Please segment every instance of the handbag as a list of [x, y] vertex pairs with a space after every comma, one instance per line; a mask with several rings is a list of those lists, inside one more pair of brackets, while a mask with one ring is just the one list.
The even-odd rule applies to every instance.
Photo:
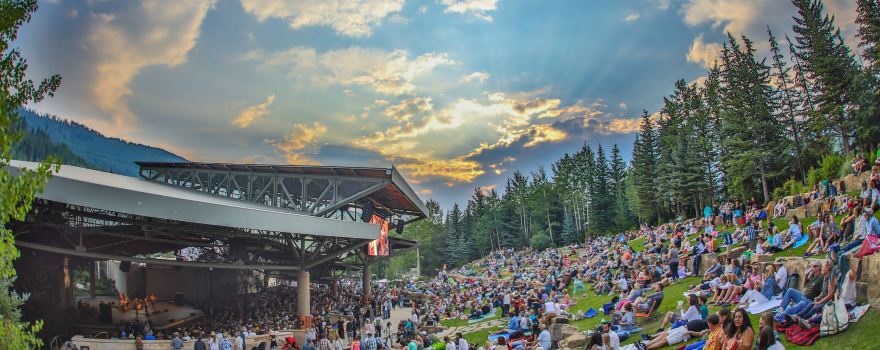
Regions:
[[823, 307], [822, 314], [822, 319], [820, 325], [820, 336], [826, 336], [836, 334], [844, 330], [848, 327], [849, 319], [848, 313], [843, 302], [839, 300], [835, 300], [828, 303]]

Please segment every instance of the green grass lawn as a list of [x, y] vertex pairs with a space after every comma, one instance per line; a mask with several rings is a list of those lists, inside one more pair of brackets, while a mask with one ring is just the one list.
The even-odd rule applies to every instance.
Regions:
[[635, 252], [640, 252], [644, 250], [645, 238], [643, 237], [639, 237], [639, 238], [629, 241], [628, 244]]

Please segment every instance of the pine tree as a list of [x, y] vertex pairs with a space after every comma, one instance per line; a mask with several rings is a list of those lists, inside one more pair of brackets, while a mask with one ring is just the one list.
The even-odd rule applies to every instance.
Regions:
[[839, 30], [834, 23], [834, 18], [824, 13], [824, 6], [820, 0], [792, 0], [798, 11], [793, 29], [795, 34], [797, 54], [809, 76], [818, 89], [817, 100], [819, 110], [828, 122], [825, 126], [835, 131], [840, 140], [845, 153], [849, 153], [851, 140], [855, 129], [850, 104], [852, 84], [852, 79], [856, 65], [848, 47], [844, 43]]
[[626, 180], [627, 172], [626, 165], [623, 160], [618, 146], [615, 143], [612, 148], [610, 164], [611, 162], [610, 172], [611, 184], [614, 201], [614, 227], [619, 230], [624, 230], [632, 227], [631, 215], [628, 206], [626, 195]]
[[593, 184], [591, 188], [591, 206], [592, 210], [591, 225], [593, 233], [603, 233], [608, 232], [613, 226], [614, 199], [611, 194], [609, 170], [607, 158], [601, 145], [599, 145], [596, 152], [595, 167], [593, 173]]
[[853, 104], [857, 106], [854, 112], [857, 125], [856, 138], [863, 147], [871, 149], [880, 138], [880, 0], [858, 0], [858, 15], [856, 21], [859, 25], [858, 36], [860, 40], [859, 46], [863, 49], [863, 57], [865, 64], [853, 77]]
[[880, 1], [876, 0], [858, 0], [858, 14], [856, 22], [859, 25], [858, 34], [860, 41], [859, 45], [863, 51], [862, 57], [863, 57], [867, 70], [876, 76], [880, 75]]
[[461, 238], [461, 224], [462, 214], [459, 206], [456, 202], [447, 214], [445, 225], [446, 229], [446, 263], [452, 265], [457, 265], [464, 261], [465, 257], [464, 257], [460, 246]]
[[779, 47], [778, 43], [768, 25], [768, 29], [773, 76], [778, 90], [777, 95], [775, 99], [776, 103], [774, 109], [778, 111], [778, 118], [782, 124], [786, 126], [787, 133], [793, 144], [794, 155], [802, 181], [806, 180], [806, 171], [804, 166], [801, 127], [799, 120], [805, 119], [800, 113], [797, 103], [798, 99], [797, 92], [795, 85], [791, 80], [790, 69], [787, 65]]
[[787, 142], [781, 135], [782, 128], [773, 114], [773, 91], [770, 85], [770, 68], [762, 61], [757, 61], [754, 56], [754, 49], [751, 41], [743, 35], [741, 47], [733, 36], [728, 33], [728, 40], [722, 53], [723, 64], [722, 68], [724, 84], [725, 107], [722, 114], [723, 130], [725, 135], [722, 159], [731, 181], [731, 190], [745, 199], [757, 192], [762, 193], [765, 202], [770, 201], [769, 190], [772, 181], [784, 175], [787, 162]]
[[658, 209], [656, 178], [657, 173], [656, 160], [656, 138], [653, 124], [647, 111], [644, 110], [639, 133], [634, 143], [633, 149], [632, 170], [631, 174], [635, 178], [634, 183], [636, 195], [637, 207], [641, 217], [648, 223], [655, 223], [660, 221], [660, 213]]

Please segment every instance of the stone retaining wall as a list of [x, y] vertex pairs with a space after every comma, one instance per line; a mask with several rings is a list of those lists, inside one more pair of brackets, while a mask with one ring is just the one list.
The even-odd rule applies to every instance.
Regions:
[[[99, 339], [85, 338], [81, 336], [74, 336], [72, 340], [79, 348], [88, 347], [89, 350], [130, 350], [135, 348], [134, 340], [104, 339]], [[144, 340], [144, 350], [171, 350], [171, 344], [170, 340]], [[298, 344], [303, 344], [305, 337], [305, 332], [301, 330], [276, 331], [276, 339], [280, 340], [291, 335], [297, 340]], [[262, 342], [270, 343], [271, 336], [267, 334], [247, 338], [248, 347], [255, 346]], [[185, 341], [184, 349], [192, 349], [195, 340]]]

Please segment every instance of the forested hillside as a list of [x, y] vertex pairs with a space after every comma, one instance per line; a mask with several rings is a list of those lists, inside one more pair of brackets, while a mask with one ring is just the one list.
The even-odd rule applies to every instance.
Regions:
[[[62, 145], [74, 155], [78, 157], [91, 167], [97, 169], [130, 176], [137, 176], [138, 168], [134, 161], [165, 161], [174, 162], [187, 160], [163, 149], [130, 142], [120, 139], [107, 137], [96, 131], [78, 123], [62, 119], [56, 116], [40, 115], [30, 110], [21, 110], [20, 115], [30, 132], [25, 142], [45, 144], [45, 138], [57, 145]], [[63, 164], [78, 165], [73, 162], [67, 162], [62, 159]], [[35, 156], [46, 155], [36, 151]], [[30, 159], [42, 159], [38, 157]]]

